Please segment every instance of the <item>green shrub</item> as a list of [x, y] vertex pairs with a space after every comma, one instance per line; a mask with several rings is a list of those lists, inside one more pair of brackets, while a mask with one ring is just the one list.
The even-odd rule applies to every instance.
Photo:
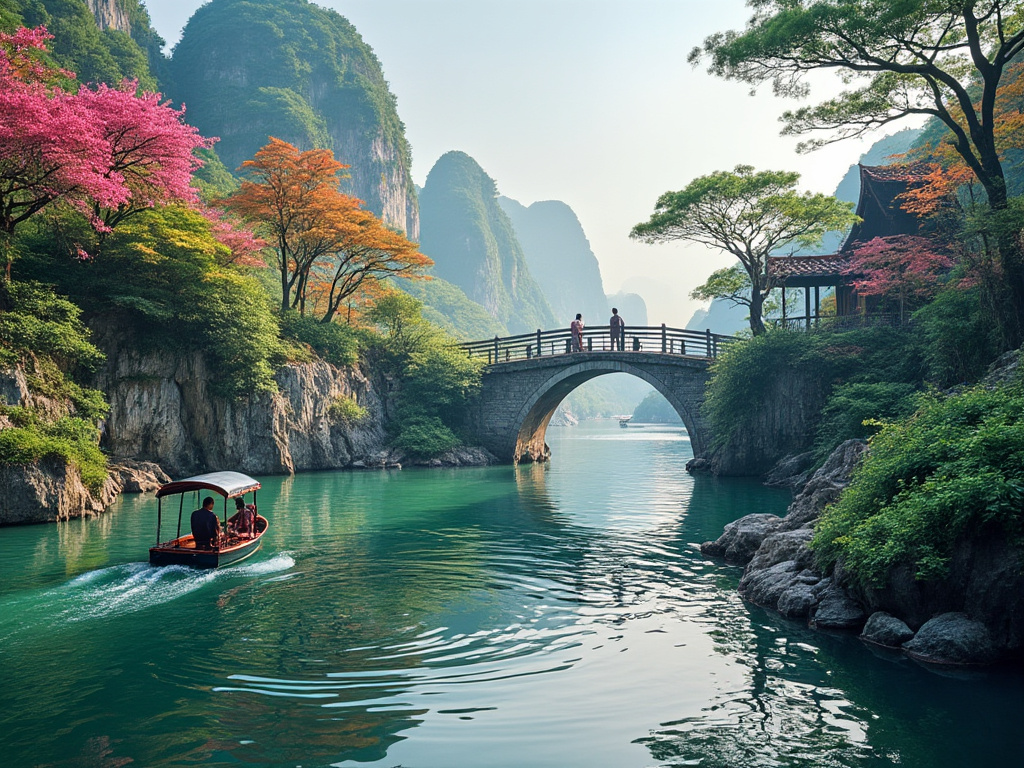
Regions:
[[466, 405], [480, 388], [483, 360], [469, 358], [451, 337], [422, 318], [420, 303], [407, 294], [396, 292], [380, 300], [368, 315], [380, 333], [366, 338], [365, 345], [372, 365], [398, 382], [398, 406], [392, 423], [393, 445], [417, 458], [425, 458], [442, 453], [462, 443], [456, 432]]
[[929, 380], [940, 387], [948, 387], [956, 384], [977, 382], [986, 372], [988, 365], [1002, 352], [997, 325], [982, 306], [980, 289], [976, 288], [965, 290], [949, 288], [938, 295], [935, 300], [915, 313], [914, 320], [921, 339]]
[[945, 574], [956, 540], [985, 524], [997, 524], [1019, 542], [1024, 520], [1024, 387], [1019, 384], [994, 390], [980, 386], [949, 397], [925, 396], [913, 416], [887, 424], [871, 440], [871, 451], [855, 472], [851, 484], [818, 521], [813, 545], [821, 565], [828, 570], [840, 561], [865, 586], [883, 585], [891, 568], [901, 563], [910, 566], [919, 579], [935, 579]]
[[881, 382], [877, 383], [854, 383], [841, 385], [834, 389], [822, 411], [817, 430], [815, 449], [819, 461], [823, 462], [840, 443], [853, 438], [865, 438], [876, 432], [880, 425], [877, 420], [891, 419], [908, 416], [916, 407], [916, 387], [912, 384]]
[[419, 460], [436, 456], [461, 445], [461, 441], [448, 426], [437, 417], [418, 413], [416, 414], [407, 414], [399, 420], [397, 432], [391, 443], [396, 447]]
[[6, 362], [10, 364], [24, 361], [38, 354], [53, 358], [66, 370], [82, 369], [92, 371], [106, 359], [102, 352], [89, 341], [90, 333], [80, 318], [81, 309], [67, 299], [56, 295], [52, 287], [36, 282], [16, 282], [0, 281], [0, 305], [6, 311], [0, 312], [0, 346], [7, 354]]
[[351, 426], [357, 425], [361, 423], [366, 419], [368, 412], [366, 408], [359, 405], [354, 397], [342, 395], [335, 399], [332, 403], [328, 411], [330, 419], [335, 422]]
[[307, 346], [320, 357], [330, 363], [341, 366], [353, 365], [358, 358], [358, 343], [356, 335], [350, 326], [338, 323], [323, 323], [311, 317], [300, 316], [298, 312], [290, 311], [282, 314], [280, 321], [282, 337]]
[[58, 459], [78, 468], [84, 484], [94, 493], [100, 493], [107, 477], [106, 459], [98, 447], [98, 430], [94, 424], [80, 418], [63, 418], [50, 425], [38, 423], [32, 414], [19, 408], [15, 420], [22, 425], [0, 430], [0, 463], [8, 465], [28, 465], [43, 459]]

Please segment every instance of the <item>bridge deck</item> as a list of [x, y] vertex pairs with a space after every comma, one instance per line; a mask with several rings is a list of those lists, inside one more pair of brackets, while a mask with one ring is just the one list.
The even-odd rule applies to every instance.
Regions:
[[571, 332], [567, 329], [544, 331], [501, 338], [471, 342], [461, 345], [471, 357], [486, 357], [490, 365], [546, 357], [559, 357], [563, 359], [565, 355], [602, 352], [658, 354], [689, 358], [714, 359], [728, 343], [734, 341], [735, 337], [714, 334], [709, 330], [703, 332], [662, 326], [627, 328], [619, 338], [613, 340], [608, 325], [584, 329], [579, 350], [574, 351]]

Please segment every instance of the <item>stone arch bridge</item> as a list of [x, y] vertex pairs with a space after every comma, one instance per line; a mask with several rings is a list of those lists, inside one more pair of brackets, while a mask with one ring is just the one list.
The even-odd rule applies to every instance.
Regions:
[[501, 460], [514, 463], [546, 460], [550, 454], [545, 442], [546, 427], [561, 401], [582, 383], [608, 373], [628, 373], [648, 382], [672, 404], [687, 429], [695, 457], [703, 454], [711, 439], [708, 425], [701, 413], [709, 364], [732, 338], [663, 326], [629, 329], [613, 345], [607, 327], [585, 333], [580, 350], [574, 352], [568, 331], [552, 331], [464, 344], [470, 356], [487, 357], [480, 395], [467, 412], [467, 426], [479, 442]]

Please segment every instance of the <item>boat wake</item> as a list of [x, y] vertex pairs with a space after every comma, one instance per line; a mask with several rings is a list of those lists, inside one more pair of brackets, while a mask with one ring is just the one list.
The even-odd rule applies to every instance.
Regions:
[[177, 599], [212, 583], [236, 581], [280, 573], [293, 567], [295, 562], [289, 553], [279, 553], [269, 559], [219, 570], [198, 570], [182, 566], [155, 567], [139, 562], [116, 565], [83, 573], [60, 585], [33, 593], [0, 600], [0, 617], [12, 617], [11, 621], [0, 619], [0, 637], [5, 639], [36, 624], [49, 625], [79, 622], [133, 613]]

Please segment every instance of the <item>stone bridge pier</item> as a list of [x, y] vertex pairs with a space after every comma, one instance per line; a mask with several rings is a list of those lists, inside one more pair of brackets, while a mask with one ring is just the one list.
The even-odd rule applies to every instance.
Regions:
[[546, 428], [559, 403], [572, 391], [585, 382], [608, 373], [628, 373], [646, 381], [665, 397], [679, 414], [689, 434], [694, 456], [702, 456], [710, 442], [707, 424], [700, 412], [708, 376], [708, 359], [632, 351], [622, 352], [601, 351], [538, 357], [492, 365], [484, 371], [481, 394], [467, 412], [467, 426], [478, 442], [502, 461], [515, 463], [546, 460], [551, 454], [545, 442]]

